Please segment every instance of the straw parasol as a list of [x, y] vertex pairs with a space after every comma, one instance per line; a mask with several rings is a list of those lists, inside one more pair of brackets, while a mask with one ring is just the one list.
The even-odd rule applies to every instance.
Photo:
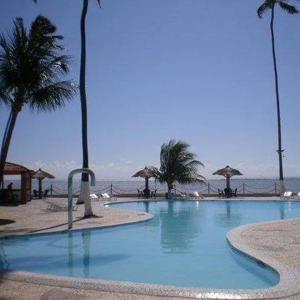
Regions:
[[217, 170], [217, 171], [212, 174], [215, 175], [220, 175], [225, 177], [226, 179], [226, 187], [229, 191], [230, 187], [230, 178], [233, 176], [239, 175], [243, 175], [239, 170], [231, 168], [230, 166], [226, 166], [225, 168]]
[[156, 167], [152, 166], [145, 166], [145, 168], [135, 173], [132, 177], [141, 177], [145, 179], [145, 188], [144, 193], [146, 197], [150, 196], [149, 183], [149, 178], [153, 177], [154, 178], [158, 178], [159, 176], [159, 171]]
[[38, 179], [39, 183], [39, 199], [43, 198], [42, 197], [42, 180], [46, 178], [52, 179], [56, 178], [54, 176], [46, 172], [41, 169], [40, 169], [36, 171], [32, 177], [32, 178], [37, 179]]

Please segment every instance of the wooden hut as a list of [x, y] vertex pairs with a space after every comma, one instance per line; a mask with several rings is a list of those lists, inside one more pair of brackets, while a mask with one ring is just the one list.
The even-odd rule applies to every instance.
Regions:
[[35, 172], [21, 165], [16, 164], [8, 162], [6, 162], [4, 169], [4, 176], [9, 175], [17, 175], [21, 176], [21, 185], [19, 189], [16, 189], [12, 187], [2, 187], [0, 199], [2, 203], [13, 205], [24, 204], [31, 200], [31, 178], [34, 173]]

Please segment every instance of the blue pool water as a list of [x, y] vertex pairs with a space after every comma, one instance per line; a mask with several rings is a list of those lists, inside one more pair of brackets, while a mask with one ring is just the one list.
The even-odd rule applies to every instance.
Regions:
[[18, 270], [76, 277], [163, 284], [190, 287], [217, 288], [265, 288], [278, 284], [279, 277], [277, 273], [266, 267], [261, 266], [255, 261], [233, 250], [226, 241], [226, 233], [231, 229], [240, 225], [270, 220], [300, 217], [300, 203], [268, 202], [221, 202], [163, 201], [163, 202], [115, 204], [115, 207], [133, 210], [146, 211], [154, 215], [154, 219], [142, 223], [111, 228], [77, 231], [69, 233], [47, 234], [4, 239], [0, 239], [0, 269], [5, 270]]

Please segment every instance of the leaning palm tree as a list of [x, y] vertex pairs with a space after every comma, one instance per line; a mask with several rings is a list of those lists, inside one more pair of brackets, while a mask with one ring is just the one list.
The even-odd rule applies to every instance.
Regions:
[[284, 189], [283, 163], [282, 162], [282, 154], [284, 150], [282, 149], [281, 126], [280, 103], [279, 90], [278, 75], [275, 45], [274, 29], [275, 7], [277, 4], [285, 11], [290, 14], [297, 14], [298, 12], [296, 7], [289, 4], [289, 0], [265, 0], [262, 5], [258, 8], [257, 13], [260, 19], [266, 11], [271, 10], [271, 16], [270, 25], [272, 45], [272, 50], [274, 69], [275, 81], [276, 103], [277, 113], [278, 147], [277, 151], [279, 156], [279, 172], [280, 188], [280, 192], [283, 193]]
[[1, 148], [0, 167], [0, 181], [3, 182], [3, 175], [4, 167], [17, 118], [24, 106], [28, 106], [30, 109], [40, 111], [52, 111], [64, 106], [67, 100], [71, 100], [76, 92], [76, 87], [70, 80], [63, 80], [63, 78], [69, 71], [69, 57], [63, 54], [63, 49], [61, 41], [64, 38], [56, 33], [56, 27], [46, 18], [42, 16], [38, 16], [31, 25], [30, 30], [26, 29], [21, 18], [17, 18], [14, 22], [14, 26], [12, 32], [6, 37], [0, 34], [0, 101], [4, 102], [10, 109], [10, 113], [4, 134]]
[[171, 191], [174, 187], [174, 183], [177, 182], [181, 184], [185, 184], [197, 182], [202, 182], [205, 178], [198, 174], [198, 170], [197, 170], [199, 166], [204, 166], [201, 162], [195, 159], [196, 155], [188, 150], [189, 146], [188, 144], [184, 142], [171, 139], [168, 144], [163, 144], [161, 148], [160, 157], [160, 164], [161, 162], [159, 181], [167, 183], [168, 189], [168, 198], [172, 197], [171, 196]]

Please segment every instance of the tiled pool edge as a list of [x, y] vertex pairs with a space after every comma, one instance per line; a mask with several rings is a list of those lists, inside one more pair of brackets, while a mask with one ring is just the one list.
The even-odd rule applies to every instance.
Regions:
[[[227, 233], [227, 238], [232, 247], [246, 254], [251, 257], [264, 263], [279, 272], [280, 276], [280, 281], [278, 285], [267, 289], [254, 290], [212, 289], [192, 288], [169, 286], [149, 284], [126, 282], [74, 278], [33, 273], [17, 271], [13, 272], [0, 273], [0, 278], [27, 283], [59, 287], [101, 291], [102, 292], [112, 292], [156, 296], [179, 297], [205, 299], [286, 299], [293, 300], [300, 299], [300, 273], [287, 268], [276, 260], [252, 249], [247, 246], [241, 237], [242, 231], [259, 224], [241, 226]], [[279, 223], [274, 221], [266, 223]]]

